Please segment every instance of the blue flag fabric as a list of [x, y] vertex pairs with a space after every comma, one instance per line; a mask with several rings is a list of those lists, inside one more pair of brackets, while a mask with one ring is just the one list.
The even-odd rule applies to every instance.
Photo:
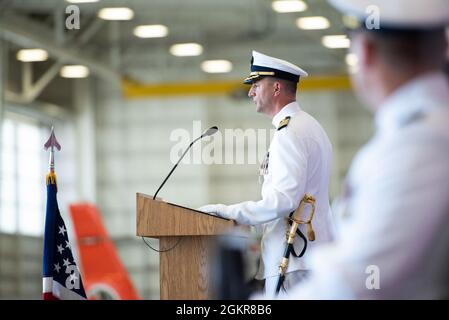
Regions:
[[43, 257], [43, 300], [72, 300], [87, 299], [79, 270], [73, 258], [65, 224], [60, 214], [56, 197], [57, 191], [56, 176], [53, 172], [47, 175], [47, 202], [45, 226]]

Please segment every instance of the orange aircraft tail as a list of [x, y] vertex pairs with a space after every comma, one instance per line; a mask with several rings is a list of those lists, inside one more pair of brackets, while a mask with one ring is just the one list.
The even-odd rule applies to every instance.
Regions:
[[132, 284], [125, 268], [121, 262], [111, 239], [110, 239], [104, 226], [100, 215], [95, 206], [85, 203], [70, 205], [70, 212], [77, 240], [81, 272], [86, 293], [89, 299], [109, 299], [132, 300], [140, 298]]

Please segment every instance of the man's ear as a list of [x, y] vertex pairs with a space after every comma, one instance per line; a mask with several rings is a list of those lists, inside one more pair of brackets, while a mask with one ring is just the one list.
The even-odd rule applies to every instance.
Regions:
[[362, 32], [359, 36], [360, 46], [359, 51], [360, 49], [360, 62], [364, 67], [368, 67], [369, 68], [375, 65], [376, 65], [377, 61], [379, 57], [378, 53], [378, 49], [376, 45], [375, 40], [373, 37], [368, 34], [364, 32]]
[[276, 80], [273, 84], [273, 93], [275, 97], [280, 95], [281, 91], [281, 82], [277, 81]]

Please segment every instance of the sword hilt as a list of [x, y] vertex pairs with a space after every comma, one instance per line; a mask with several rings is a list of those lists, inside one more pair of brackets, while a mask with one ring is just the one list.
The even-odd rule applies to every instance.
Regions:
[[[307, 227], [307, 237], [309, 241], [314, 241], [315, 239], [315, 233], [313, 229], [312, 222], [313, 217], [315, 212], [315, 203], [316, 201], [314, 197], [309, 194], [306, 193], [301, 201], [299, 206], [290, 219], [291, 221], [292, 219], [292, 227], [294, 223], [295, 224], [299, 225], [300, 224], [305, 224]], [[310, 204], [312, 208], [311, 209], [310, 213], [307, 219], [303, 220], [302, 221], [301, 216], [304, 210], [306, 204]], [[295, 231], [296, 233], [296, 228]], [[290, 233], [291, 235], [291, 230]]]

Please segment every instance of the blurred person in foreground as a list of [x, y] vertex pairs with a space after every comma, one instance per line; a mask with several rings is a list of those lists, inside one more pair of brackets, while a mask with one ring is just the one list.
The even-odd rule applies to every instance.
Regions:
[[350, 168], [340, 204], [347, 217], [333, 244], [325, 245], [309, 253], [309, 262], [313, 272], [307, 280], [290, 291], [288, 298], [295, 299], [449, 299], [449, 81], [443, 71], [446, 58], [447, 41], [445, 31], [449, 21], [448, 3], [444, 0], [395, 0], [331, 0], [331, 4], [344, 13], [344, 19], [351, 41], [351, 50], [358, 59], [358, 71], [351, 75], [356, 94], [374, 112], [376, 131], [370, 142], [359, 151]]

